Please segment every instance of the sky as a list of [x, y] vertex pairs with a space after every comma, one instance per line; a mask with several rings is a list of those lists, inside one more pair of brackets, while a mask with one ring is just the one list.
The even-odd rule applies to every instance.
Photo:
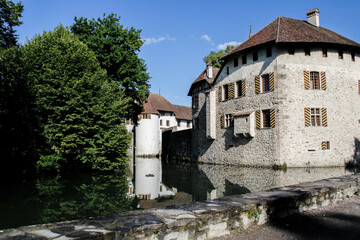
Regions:
[[356, 0], [304, 0], [300, 1], [286, 0], [258, 1], [224, 0], [220, 1], [210, 0], [205, 1], [201, 0], [101, 0], [23, 0], [24, 10], [22, 20], [24, 24], [16, 28], [20, 43], [24, 43], [44, 31], [51, 31], [60, 24], [67, 26], [74, 24], [74, 17], [98, 18], [106, 14], [114, 13], [121, 17], [120, 23], [126, 28], [142, 29], [141, 37], [145, 42], [139, 53], [139, 57], [145, 60], [150, 78], [151, 92], [161, 94], [173, 104], [185, 105], [190, 106], [192, 100], [187, 94], [192, 83], [205, 68], [204, 57], [212, 51], [218, 51], [225, 48], [227, 44], [239, 44], [247, 39], [249, 35], [249, 27], [251, 23], [253, 35], [279, 16], [306, 20], [306, 12], [313, 8], [318, 8], [320, 12], [320, 26], [327, 28], [355, 41], [360, 43], [359, 19], [358, 14], [360, 7], [360, 1]]

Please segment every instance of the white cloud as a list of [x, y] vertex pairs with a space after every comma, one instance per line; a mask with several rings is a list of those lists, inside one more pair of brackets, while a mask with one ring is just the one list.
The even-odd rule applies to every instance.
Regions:
[[206, 34], [205, 33], [202, 37], [201, 35], [201, 39], [203, 39], [211, 43], [212, 42], [210, 37]]
[[172, 40], [172, 41], [176, 40], [176, 38], [172, 38], [172, 37], [167, 36], [165, 37], [156, 37], [158, 38], [153, 37], [149, 38], [145, 38], [143, 39], [144, 43], [144, 45], [147, 45], [160, 42], [167, 40]]
[[226, 42], [222, 44], [220, 44], [216, 47], [220, 50], [225, 50], [228, 45], [233, 45], [235, 46], [240, 44], [241, 42], [232, 41], [230, 42]]

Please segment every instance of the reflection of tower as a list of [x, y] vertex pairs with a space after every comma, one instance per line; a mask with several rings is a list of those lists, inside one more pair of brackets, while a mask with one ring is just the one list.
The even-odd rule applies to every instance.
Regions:
[[160, 183], [160, 160], [157, 158], [139, 158], [139, 157], [135, 159], [136, 165], [135, 188], [136, 195], [141, 199], [154, 199], [159, 197]]
[[135, 178], [135, 194], [141, 199], [145, 199], [149, 200], [151, 199], [155, 199], [159, 197], [165, 197], [174, 196], [175, 192], [167, 188], [161, 181], [161, 163], [159, 158], [145, 158], [137, 157], [135, 160], [136, 165]]

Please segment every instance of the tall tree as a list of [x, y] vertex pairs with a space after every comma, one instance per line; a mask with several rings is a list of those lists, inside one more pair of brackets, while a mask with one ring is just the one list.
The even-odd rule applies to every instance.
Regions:
[[127, 117], [136, 120], [138, 115], [142, 110], [142, 106], [146, 99], [149, 93], [149, 77], [146, 66], [143, 60], [137, 56], [143, 43], [140, 36], [141, 30], [137, 30], [133, 28], [128, 29], [123, 27], [119, 22], [120, 18], [115, 14], [111, 14], [102, 18], [88, 20], [85, 18], [79, 18], [75, 17], [75, 22], [71, 27], [72, 33], [79, 37], [80, 40], [86, 43], [89, 48], [96, 54], [102, 68], [106, 69], [108, 76], [118, 84], [124, 91], [126, 96], [131, 99], [131, 103], [127, 109], [128, 115]]
[[123, 92], [113, 81], [109, 81], [105, 71], [101, 69], [94, 53], [83, 43], [67, 29], [59, 25], [53, 32], [45, 32], [41, 35], [36, 36], [24, 45], [23, 50], [26, 77], [34, 84], [36, 114], [42, 127], [42, 133], [46, 143], [40, 152], [40, 158], [36, 165], [40, 169], [58, 170], [66, 168], [74, 169], [79, 168], [106, 170], [113, 170], [122, 169], [125, 165], [127, 160], [126, 153], [129, 141], [129, 137], [123, 123], [127, 105]]
[[228, 45], [225, 50], [221, 50], [217, 52], [213, 51], [210, 52], [209, 55], [205, 56], [203, 59], [203, 60], [206, 64], [210, 62], [211, 62], [213, 67], [215, 67], [220, 68], [223, 62], [221, 59], [222, 57], [236, 47], [232, 45]]
[[24, 22], [20, 21], [20, 17], [22, 17], [22, 13], [24, 9], [24, 7], [21, 2], [20, 2], [16, 4], [14, 2], [7, 0], [0, 0], [0, 47], [3, 48], [9, 48], [15, 46], [17, 43], [17, 36], [14, 27], [19, 26]]

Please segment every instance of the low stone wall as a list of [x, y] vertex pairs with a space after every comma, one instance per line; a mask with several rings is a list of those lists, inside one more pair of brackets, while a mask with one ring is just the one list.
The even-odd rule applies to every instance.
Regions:
[[166, 240], [175, 239], [207, 239], [228, 234], [232, 231], [249, 227], [256, 224], [261, 225], [274, 218], [284, 217], [293, 214], [325, 206], [360, 193], [360, 174], [344, 176], [273, 189], [266, 191], [228, 197], [210, 201], [196, 202], [186, 205], [140, 211], [133, 211], [112, 216], [91, 218], [86, 220], [81, 220], [49, 224], [22, 227], [0, 231], [0, 239], [86, 239], [90, 238], [103, 239], [162, 239]]

